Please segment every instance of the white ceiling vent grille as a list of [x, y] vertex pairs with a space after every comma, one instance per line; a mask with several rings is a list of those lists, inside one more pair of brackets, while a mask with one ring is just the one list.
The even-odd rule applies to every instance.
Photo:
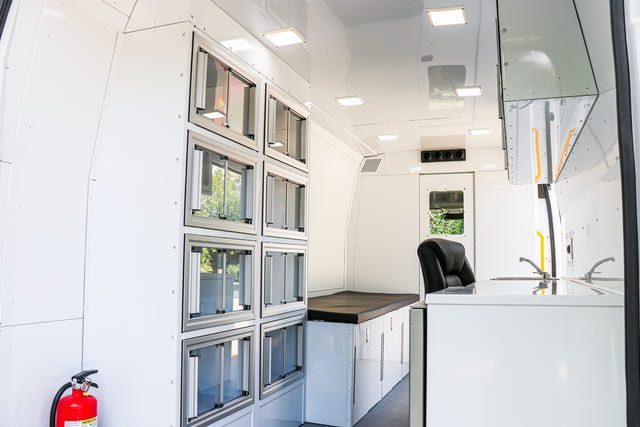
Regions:
[[361, 172], [364, 173], [373, 173], [377, 171], [382, 161], [382, 158], [366, 158], [363, 163], [361, 168]]

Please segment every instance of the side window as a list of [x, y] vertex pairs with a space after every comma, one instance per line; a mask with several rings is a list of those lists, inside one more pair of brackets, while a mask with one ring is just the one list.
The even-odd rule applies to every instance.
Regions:
[[254, 216], [255, 212], [255, 170], [257, 159], [235, 152], [204, 137], [199, 136], [190, 138], [190, 179], [187, 204], [187, 224], [209, 228], [220, 228], [235, 231], [255, 232]]
[[429, 193], [429, 233], [432, 235], [459, 235], [464, 234], [464, 191], [433, 191]]

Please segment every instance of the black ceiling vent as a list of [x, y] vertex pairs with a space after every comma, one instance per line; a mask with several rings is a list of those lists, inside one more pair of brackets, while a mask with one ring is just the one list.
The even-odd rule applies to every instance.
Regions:
[[421, 151], [421, 162], [424, 163], [438, 162], [461, 161], [466, 161], [466, 149], [461, 148], [459, 149], [429, 150]]

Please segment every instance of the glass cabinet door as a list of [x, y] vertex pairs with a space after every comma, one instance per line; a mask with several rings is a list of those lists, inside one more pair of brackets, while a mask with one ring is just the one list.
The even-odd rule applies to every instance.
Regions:
[[303, 353], [304, 349], [303, 342], [303, 336], [304, 324], [302, 319], [299, 318], [292, 321], [290, 320], [275, 322], [265, 325], [263, 331], [262, 364], [262, 377], [261, 390], [263, 396], [267, 393], [295, 379], [299, 373], [303, 370]]
[[305, 251], [301, 247], [285, 245], [265, 244], [263, 263], [263, 315], [270, 315], [302, 309], [305, 305], [306, 275]]
[[247, 319], [253, 318], [252, 303], [252, 292], [254, 280], [255, 245], [247, 245], [245, 242], [188, 235], [186, 243], [185, 288], [185, 312], [183, 330], [190, 330]]
[[[291, 100], [290, 105], [282, 99], [286, 97], [275, 94], [276, 90], [273, 87], [268, 89], [266, 136], [266, 153], [271, 156], [299, 168], [306, 170], [307, 157], [307, 120], [308, 112], [305, 111], [304, 107]], [[296, 104], [295, 110], [292, 106]]]
[[218, 337], [214, 335], [185, 341], [184, 360], [183, 403], [186, 416], [183, 420], [183, 425], [200, 425], [206, 422], [210, 422], [244, 406], [251, 403], [251, 349], [252, 333], [246, 332], [234, 336], [224, 335]]
[[196, 37], [194, 46], [192, 91], [192, 107], [190, 120], [195, 123], [230, 139], [257, 150], [255, 139], [256, 103], [256, 85], [251, 79], [255, 80], [257, 76], [247, 77], [229, 62], [232, 58], [220, 59], [225, 56], [222, 52], [218, 52]]
[[255, 207], [255, 168], [257, 160], [242, 153], [237, 153], [226, 147], [218, 146], [216, 142], [199, 135], [190, 136], [189, 186], [186, 217], [187, 225], [191, 225], [235, 231], [255, 232], [256, 228], [254, 223]]
[[[265, 179], [265, 208], [264, 217], [265, 235], [271, 235], [279, 237], [306, 238], [306, 177], [289, 176], [284, 172], [276, 171], [274, 166], [267, 164], [267, 171]], [[287, 176], [279, 175], [282, 173]]]

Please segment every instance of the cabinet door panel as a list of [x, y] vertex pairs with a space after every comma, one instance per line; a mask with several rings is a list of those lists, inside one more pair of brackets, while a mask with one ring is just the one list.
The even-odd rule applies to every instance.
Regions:
[[381, 318], [384, 325], [384, 348], [383, 367], [382, 396], [386, 395], [400, 380], [402, 376], [401, 362], [402, 344], [401, 332], [402, 314], [399, 310], [386, 315]]
[[382, 397], [381, 380], [381, 357], [382, 335], [383, 331], [381, 319], [377, 318], [372, 320], [358, 325], [356, 329], [357, 334], [356, 339], [356, 358], [355, 381], [355, 391], [353, 417], [354, 424], [368, 412]]

